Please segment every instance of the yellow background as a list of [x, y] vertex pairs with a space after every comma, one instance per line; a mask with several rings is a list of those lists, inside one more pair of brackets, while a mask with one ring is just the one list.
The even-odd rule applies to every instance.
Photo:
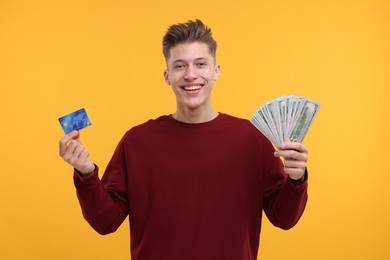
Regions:
[[82, 131], [83, 142], [91, 152], [91, 158], [104, 169], [117, 143], [126, 130], [151, 118], [175, 111], [175, 101], [170, 89], [163, 81], [164, 60], [161, 51], [161, 38], [169, 24], [199, 18], [212, 28], [219, 45], [217, 59], [223, 71], [215, 86], [213, 99], [216, 110], [249, 119], [260, 105], [280, 95], [292, 94], [303, 95], [321, 103], [321, 108], [305, 140], [309, 150], [309, 201], [303, 217], [295, 228], [286, 232], [273, 227], [264, 220], [259, 258], [264, 260], [285, 259], [355, 259], [390, 259], [389, 235], [390, 219], [389, 121], [390, 51], [390, 2], [386, 0], [347, 1], [343, 0], [314, 1], [310, 0], [279, 1], [263, 0], [221, 1], [200, 0], [196, 1], [26, 1], [0, 0], [0, 134], [1, 138], [0, 161], [0, 259], [129, 259], [129, 227], [126, 221], [115, 234], [101, 236], [94, 232], [82, 218], [72, 181], [72, 169], [58, 157], [58, 141], [63, 134], [57, 118], [84, 106], [94, 125]]

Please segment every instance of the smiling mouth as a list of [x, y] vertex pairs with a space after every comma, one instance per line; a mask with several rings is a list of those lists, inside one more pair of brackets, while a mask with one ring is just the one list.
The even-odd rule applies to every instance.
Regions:
[[181, 88], [186, 91], [196, 91], [202, 88], [203, 86], [203, 84], [199, 84], [201, 85], [186, 86], [182, 86]]

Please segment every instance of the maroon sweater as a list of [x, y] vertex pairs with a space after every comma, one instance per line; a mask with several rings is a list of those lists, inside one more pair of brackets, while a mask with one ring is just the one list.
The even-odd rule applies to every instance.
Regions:
[[274, 225], [287, 230], [294, 226], [303, 212], [307, 199], [307, 182], [297, 185], [292, 182], [283, 171], [283, 166], [280, 159], [274, 157], [274, 147], [248, 120], [240, 119], [224, 114], [219, 114], [217, 118], [209, 122], [197, 124], [187, 124], [175, 120], [170, 116], [164, 116], [135, 127], [128, 131], [121, 140], [100, 182], [97, 167], [94, 175], [85, 179], [75, 173], [74, 178], [81, 207], [85, 218], [95, 230], [101, 234], [113, 233], [129, 214], [131, 237], [131, 255], [133, 260], [193, 260], [239, 260], [256, 259], [257, 255], [263, 210], [269, 219]]

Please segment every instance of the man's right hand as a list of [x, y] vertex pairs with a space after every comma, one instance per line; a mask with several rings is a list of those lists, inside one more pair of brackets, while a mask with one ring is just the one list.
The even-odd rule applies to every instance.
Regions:
[[88, 151], [83, 146], [80, 141], [80, 135], [78, 131], [73, 131], [60, 139], [59, 146], [59, 154], [64, 160], [78, 171], [84, 176], [91, 174], [95, 169], [95, 167], [92, 161], [88, 159], [89, 155]]

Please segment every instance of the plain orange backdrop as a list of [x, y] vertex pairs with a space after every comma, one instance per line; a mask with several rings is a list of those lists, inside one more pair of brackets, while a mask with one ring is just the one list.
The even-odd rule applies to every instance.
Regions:
[[387, 153], [389, 149], [390, 23], [390, 2], [383, 0], [278, 1], [260, 0], [228, 1], [85, 1], [1, 0], [0, 5], [0, 91], [1, 135], [0, 164], [0, 259], [129, 259], [129, 224], [125, 222], [114, 235], [100, 236], [83, 220], [72, 183], [72, 169], [58, 157], [58, 141], [63, 134], [57, 118], [84, 106], [94, 124], [81, 132], [83, 142], [90, 152], [92, 159], [104, 169], [117, 143], [126, 130], [151, 118], [174, 112], [175, 100], [163, 77], [165, 65], [161, 49], [161, 39], [169, 24], [200, 18], [213, 29], [218, 44], [217, 61], [221, 66], [221, 75], [215, 86], [213, 100], [216, 110], [249, 119], [260, 105], [278, 96], [291, 94], [302, 95], [320, 102], [321, 108], [304, 142], [309, 149], [309, 201], [302, 219], [294, 229], [286, 232], [275, 228], [264, 220], [259, 258], [263, 260], [287, 259], [294, 260], [365, 259], [390, 259], [389, 235], [390, 231], [389, 187], [390, 178]]

